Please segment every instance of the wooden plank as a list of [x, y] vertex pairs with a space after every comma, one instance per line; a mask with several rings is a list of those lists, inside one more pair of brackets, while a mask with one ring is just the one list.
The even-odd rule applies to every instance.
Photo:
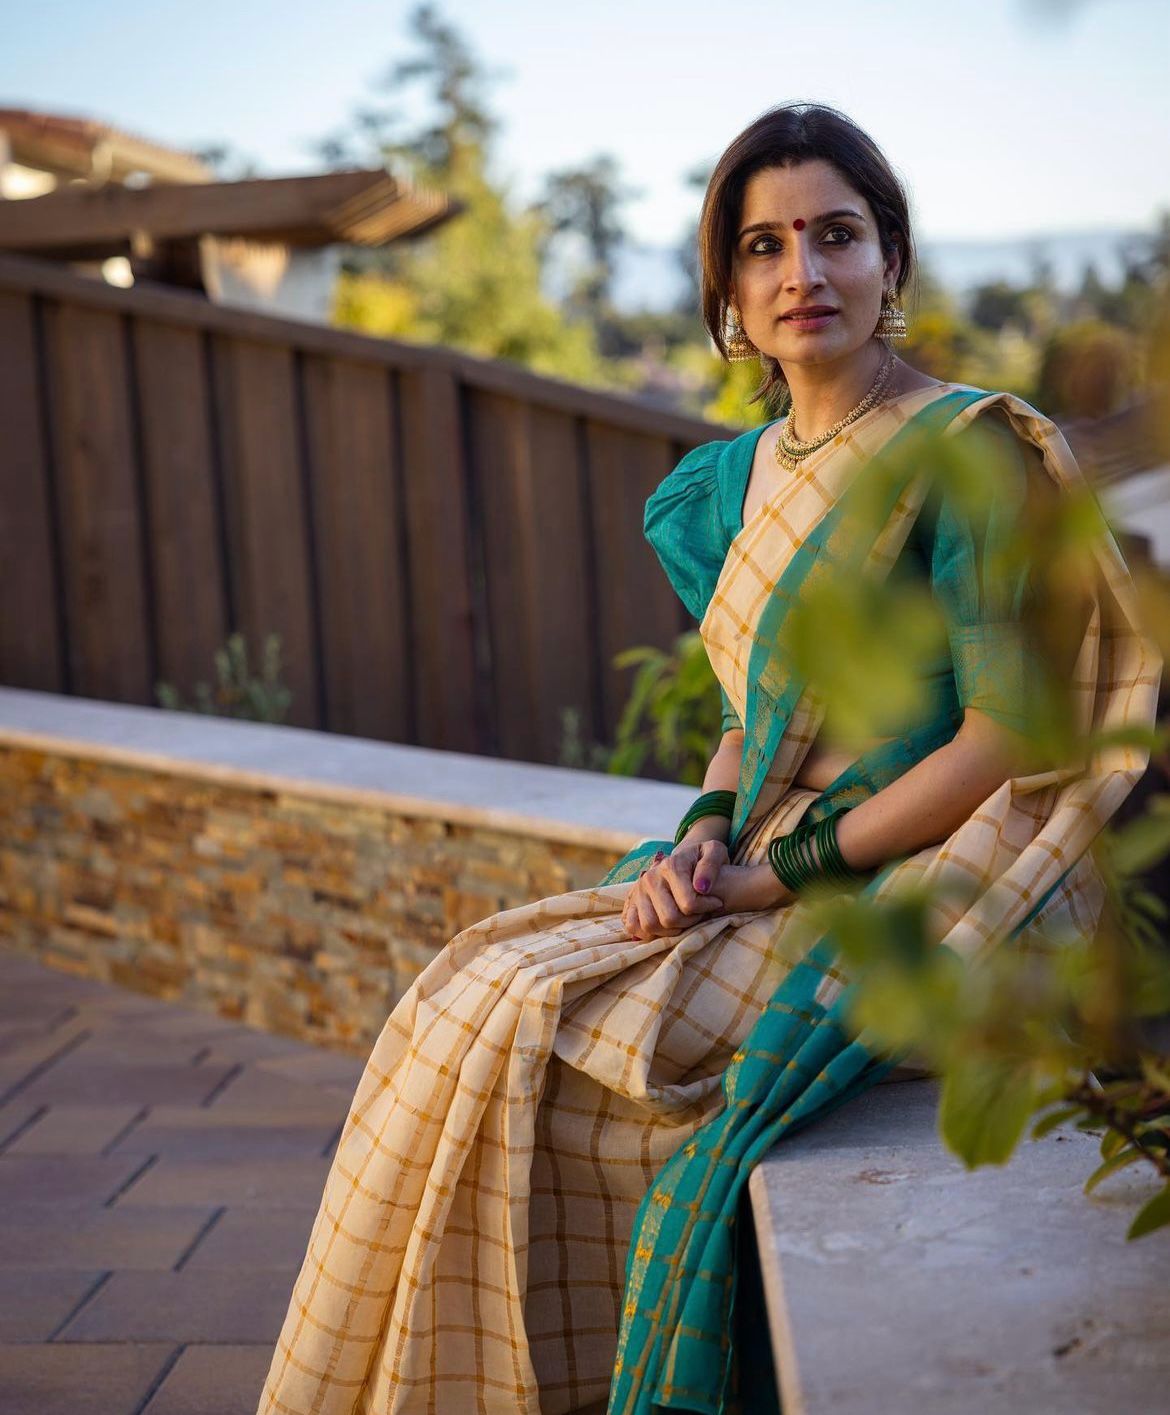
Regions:
[[51, 305], [46, 309], [47, 363], [49, 368], [66, 616], [68, 624], [71, 690], [79, 695], [114, 701], [144, 703], [152, 701], [153, 655], [148, 586], [123, 326], [119, 315], [70, 305]]
[[418, 743], [435, 747], [473, 752], [483, 750], [488, 728], [477, 706], [475, 635], [488, 629], [473, 622], [466, 474], [461, 426], [460, 391], [454, 377], [444, 369], [434, 368], [402, 375], [400, 387], [409, 565], [414, 634], [412, 668]]
[[320, 579], [322, 636], [327, 722], [331, 730], [385, 740], [407, 742], [412, 732], [409, 636], [407, 613], [407, 568], [400, 551], [405, 531], [400, 514], [396, 416], [385, 368], [313, 356], [305, 362], [306, 423], [313, 483]]
[[220, 446], [222, 450], [225, 511], [236, 624], [246, 639], [251, 671], [257, 672], [265, 637], [275, 632], [281, 639], [281, 678], [293, 694], [286, 721], [294, 726], [321, 726], [317, 681], [317, 643], [313, 620], [314, 586], [297, 426], [298, 406], [292, 351], [230, 338], [215, 341], [213, 364]]
[[638, 644], [670, 648], [679, 630], [677, 599], [643, 533], [644, 502], [672, 466], [672, 444], [654, 437], [630, 433], [591, 421], [587, 427], [590, 500], [597, 571], [597, 614], [605, 739], [612, 743], [636, 670], [614, 668], [612, 660], [618, 652]]
[[587, 562], [587, 526], [575, 419], [482, 392], [471, 397], [471, 441], [476, 450], [477, 495], [483, 510], [484, 562], [491, 627], [493, 696], [499, 753], [509, 758], [557, 763], [561, 755], [563, 707], [575, 708], [580, 715], [582, 735], [591, 741], [596, 729], [593, 707], [596, 671], [590, 627], [592, 601]]
[[0, 254], [0, 287], [72, 301], [83, 306], [168, 321], [260, 343], [382, 364], [403, 371], [441, 370], [462, 385], [488, 390], [628, 430], [673, 439], [690, 446], [729, 434], [728, 428], [646, 402], [634, 396], [585, 387], [532, 372], [510, 363], [446, 349], [384, 339], [250, 310], [218, 305], [192, 293], [149, 284], [123, 289], [61, 269], [50, 262]]
[[4, 454], [0, 458], [0, 562], [4, 567], [4, 585], [0, 600], [0, 681], [9, 686], [55, 692], [66, 692], [64, 648], [53, 545], [52, 492], [47, 452], [44, 442], [32, 297], [0, 291], [0, 425], [3, 429]]
[[221, 535], [221, 509], [211, 433], [211, 412], [202, 333], [150, 320], [137, 320], [132, 327], [138, 376], [148, 528], [152, 552], [155, 619], [158, 627], [157, 678], [175, 687], [186, 702], [193, 699], [196, 682], [216, 683], [214, 653], [224, 645], [229, 629], [226, 552]]

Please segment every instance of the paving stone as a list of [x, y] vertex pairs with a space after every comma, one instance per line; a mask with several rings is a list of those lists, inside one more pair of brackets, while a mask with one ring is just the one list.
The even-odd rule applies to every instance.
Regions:
[[336, 1114], [339, 1122], [347, 1114], [355, 1088], [337, 1088], [329, 1086], [307, 1086], [261, 1070], [257, 1067], [248, 1067], [233, 1078], [211, 1103], [211, 1108], [217, 1111], [228, 1111], [243, 1108], [254, 1109], [258, 1107], [268, 1110], [274, 1120], [278, 1117], [294, 1120], [299, 1116], [318, 1114], [324, 1109]]
[[0, 1101], [6, 1104], [17, 1097], [27, 1099], [28, 1088], [50, 1073], [55, 1066], [63, 1064], [71, 1053], [82, 1045], [89, 1034], [86, 1028], [72, 1022], [59, 1030], [24, 1039], [0, 1059]]
[[112, 1061], [93, 1061], [81, 1056], [69, 1055], [20, 1091], [22, 1099], [46, 1103], [87, 1101], [106, 1103], [112, 1100], [143, 1106], [160, 1102], [202, 1104], [231, 1072], [231, 1066], [196, 1067], [187, 1062], [180, 1064], [153, 1063], [145, 1059], [139, 1063], [122, 1065]]
[[138, 1409], [174, 1355], [174, 1344], [65, 1345], [51, 1343], [0, 1346], [0, 1392], [3, 1415], [130, 1415]]
[[127, 1209], [74, 1202], [70, 1203], [5, 1205], [0, 1226], [0, 1267], [38, 1266], [43, 1269], [172, 1269], [215, 1213], [215, 1206], [142, 1207]]
[[31, 1121], [47, 1108], [24, 1101], [19, 1097], [0, 1108], [0, 1151], [4, 1150], [18, 1133]]
[[57, 1034], [59, 1030], [76, 1019], [76, 1009], [48, 1001], [43, 1003], [32, 1001], [26, 1004], [11, 1004], [14, 1015], [8, 1016], [0, 1015], [0, 1060], [21, 1049], [27, 1043]]
[[221, 1342], [243, 1344], [276, 1343], [293, 1285], [284, 1272], [264, 1270], [258, 1272], [185, 1268], [178, 1272], [115, 1272], [58, 1336], [60, 1342]]
[[99, 1205], [105, 1203], [135, 1172], [144, 1162], [143, 1156], [26, 1156], [3, 1154], [0, 1158], [0, 1212], [4, 1212], [10, 1204], [56, 1204], [71, 1200], [87, 1200]]
[[[46, 1341], [103, 1277], [102, 1270], [78, 1271], [44, 1271], [31, 1267], [26, 1269], [0, 1268], [0, 1342], [29, 1341]], [[0, 1374], [0, 1396], [3, 1378]]]
[[209, 1049], [207, 1064], [223, 1062], [251, 1062], [299, 1055], [307, 1049], [305, 1043], [286, 1037], [241, 1028], [239, 1032], [199, 1034], [193, 1031], [187, 1040], [205, 1044]]
[[288, 1126], [271, 1125], [237, 1126], [162, 1126], [145, 1122], [132, 1130], [111, 1150], [111, 1154], [165, 1155], [173, 1158], [230, 1163], [239, 1160], [268, 1157], [319, 1157], [338, 1130], [338, 1125]]
[[118, 1199], [118, 1206], [211, 1204], [244, 1207], [287, 1207], [300, 1208], [319, 1204], [330, 1162], [325, 1157], [243, 1158], [226, 1163], [180, 1159], [164, 1155]]
[[271, 1362], [273, 1343], [252, 1346], [192, 1345], [186, 1348], [145, 1410], [144, 1415], [255, 1415]]
[[135, 1027], [118, 1032], [93, 1031], [76, 1055], [90, 1062], [117, 1065], [153, 1064], [180, 1067], [191, 1067], [203, 1064], [199, 1054], [207, 1052], [207, 1047], [184, 1037], [160, 1038], [145, 1034]]
[[194, 1107], [162, 1104], [152, 1107], [141, 1128], [229, 1131], [275, 1127], [281, 1129], [302, 1128], [320, 1136], [323, 1144], [328, 1135], [345, 1119], [349, 1107], [338, 1108], [335, 1098], [322, 1098], [314, 1092], [306, 1091], [304, 1104], [295, 1114], [275, 1113], [269, 1106], [249, 1105], [227, 1106], [218, 1097], [209, 1107]]
[[33, 1155], [98, 1154], [142, 1112], [142, 1107], [132, 1104], [110, 1105], [79, 1105], [57, 1104], [45, 1109], [36, 1121], [4, 1148], [7, 1155]]
[[307, 1051], [302, 1048], [299, 1052], [282, 1058], [260, 1062], [257, 1069], [286, 1079], [312, 1085], [348, 1089], [352, 1096], [366, 1064], [364, 1059], [345, 1054], [325, 1051]]
[[262, 1209], [228, 1209], [205, 1234], [185, 1264], [185, 1269], [223, 1268], [276, 1269], [295, 1275], [302, 1263], [317, 1210], [312, 1207], [266, 1210]]

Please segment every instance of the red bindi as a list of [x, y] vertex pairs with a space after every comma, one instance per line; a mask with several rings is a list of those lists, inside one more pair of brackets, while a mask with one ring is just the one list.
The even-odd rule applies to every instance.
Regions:
[[796, 218], [793, 223], [793, 229], [799, 231], [805, 228], [806, 223], [803, 218]]

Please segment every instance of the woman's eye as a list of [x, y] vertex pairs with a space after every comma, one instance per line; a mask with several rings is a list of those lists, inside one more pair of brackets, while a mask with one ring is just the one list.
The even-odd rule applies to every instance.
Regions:
[[[749, 248], [751, 253], [758, 254], [770, 254], [780, 247], [776, 238], [770, 235], [764, 235], [757, 238]], [[848, 228], [841, 226], [830, 228], [825, 234], [825, 238], [842, 236], [845, 238], [828, 240], [829, 245], [843, 245], [851, 243], [854, 238], [854, 233]]]

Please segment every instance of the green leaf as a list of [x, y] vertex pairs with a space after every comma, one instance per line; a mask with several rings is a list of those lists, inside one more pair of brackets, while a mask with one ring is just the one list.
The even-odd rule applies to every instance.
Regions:
[[1030, 1064], [996, 1058], [983, 1058], [955, 1063], [945, 1072], [939, 1111], [940, 1133], [945, 1143], [969, 1168], [988, 1163], [1003, 1164], [1009, 1159], [1035, 1109], [1036, 1087]]
[[1101, 1157], [1105, 1160], [1109, 1160], [1123, 1148], [1128, 1142], [1126, 1137], [1119, 1131], [1111, 1129], [1106, 1132], [1101, 1141], [1100, 1148]]
[[1170, 814], [1160, 812], [1144, 814], [1111, 834], [1112, 857], [1116, 868], [1123, 874], [1137, 874], [1147, 870], [1170, 853]]
[[1140, 1159], [1144, 1158], [1143, 1151], [1132, 1147], [1115, 1154], [1098, 1167], [1087, 1179], [1084, 1186], [1084, 1193], [1089, 1194], [1103, 1179]]
[[1031, 1132], [1031, 1138], [1036, 1139], [1042, 1138], [1065, 1121], [1081, 1113], [1082, 1107], [1075, 1105], [1070, 1105], [1059, 1108], [1045, 1116], [1035, 1124]]
[[1135, 1217], [1127, 1233], [1127, 1239], [1132, 1240], [1170, 1224], [1170, 1185], [1144, 1204]]

